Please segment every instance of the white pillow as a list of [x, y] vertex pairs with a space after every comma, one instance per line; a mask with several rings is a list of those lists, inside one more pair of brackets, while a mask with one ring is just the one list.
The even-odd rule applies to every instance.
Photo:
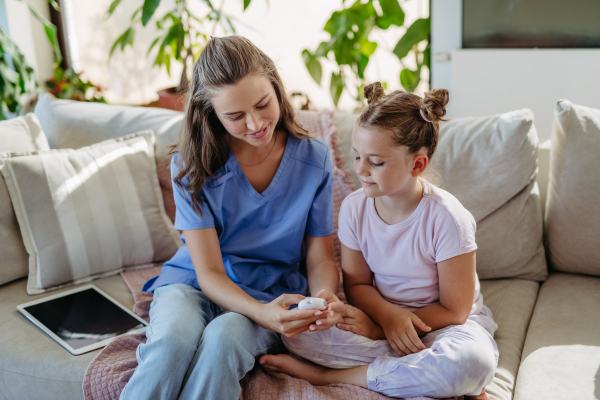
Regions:
[[[28, 255], [25, 248], [6, 185], [3, 177], [0, 173], [0, 285], [27, 276], [28, 270]], [[37, 117], [33, 114], [28, 115], [0, 122], [0, 152], [24, 152], [50, 149]]]
[[506, 278], [521, 278], [544, 281], [547, 277], [547, 268], [542, 240], [543, 229], [539, 191], [536, 184], [538, 140], [531, 110], [526, 109], [488, 117], [472, 118], [460, 118], [440, 124], [440, 138], [437, 150], [432, 159], [433, 170], [441, 175], [440, 186], [454, 195], [473, 215], [477, 223], [476, 240], [478, 245], [477, 258], [477, 272], [481, 279]]
[[118, 273], [125, 268], [169, 259], [177, 250], [181, 243], [178, 233], [165, 213], [154, 160], [154, 136], [151, 130], [77, 149], [52, 150], [29, 153], [0, 153], [0, 168], [6, 182], [29, 257], [29, 276], [27, 290], [29, 294], [37, 294], [66, 285], [75, 284]]
[[573, 104], [567, 100], [559, 100], [554, 111], [555, 119], [551, 136], [550, 173], [545, 220], [545, 226], [549, 259], [552, 267], [558, 270], [571, 273], [579, 273], [600, 276], [600, 175], [598, 165], [600, 158], [600, 110]]
[[183, 113], [171, 110], [149, 107], [142, 107], [80, 102], [71, 100], [57, 99], [48, 94], [43, 94], [38, 97], [34, 112], [38, 117], [46, 135], [51, 148], [78, 148], [143, 130], [154, 130], [156, 139], [156, 145], [155, 154], [157, 163], [163, 161], [169, 150], [167, 147], [176, 143], [183, 118]]

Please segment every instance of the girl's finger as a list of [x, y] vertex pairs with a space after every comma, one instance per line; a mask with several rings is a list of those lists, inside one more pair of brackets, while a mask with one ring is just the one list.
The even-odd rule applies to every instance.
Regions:
[[414, 328], [407, 332], [409, 338], [414, 345], [421, 350], [425, 350], [427, 347], [423, 344]]
[[296, 309], [292, 310], [285, 310], [278, 313], [278, 321], [282, 323], [290, 322], [295, 321], [310, 321], [311, 322], [319, 318], [322, 318], [323, 312], [319, 310], [303, 310]]
[[412, 352], [405, 344], [400, 337], [396, 337], [394, 341], [399, 349], [404, 353], [404, 355], [412, 354]]
[[356, 333], [357, 329], [358, 328], [354, 325], [351, 325], [343, 323], [339, 323], [335, 325], [340, 329]]
[[404, 344], [409, 350], [411, 354], [414, 353], [418, 353], [420, 350], [418, 346], [414, 344], [407, 334], [405, 332], [401, 337], [401, 339]]
[[425, 332], [427, 332], [431, 331], [432, 328], [426, 325], [419, 317], [414, 314], [411, 313], [410, 316], [412, 323], [420, 329]]

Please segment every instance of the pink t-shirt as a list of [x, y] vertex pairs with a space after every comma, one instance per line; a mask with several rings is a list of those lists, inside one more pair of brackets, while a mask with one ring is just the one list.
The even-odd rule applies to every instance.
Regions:
[[[422, 178], [424, 189], [423, 197], [415, 210], [409, 218], [397, 224], [388, 225], [378, 215], [372, 198], [367, 197], [361, 189], [349, 195], [341, 205], [339, 220], [338, 235], [341, 243], [351, 249], [361, 251], [374, 275], [375, 285], [384, 298], [411, 311], [435, 303], [439, 303], [439, 284], [437, 263], [476, 250], [475, 236], [476, 224], [473, 217], [452, 194], [431, 184]], [[480, 314], [483, 303], [479, 281], [476, 276], [475, 296], [471, 314]]]

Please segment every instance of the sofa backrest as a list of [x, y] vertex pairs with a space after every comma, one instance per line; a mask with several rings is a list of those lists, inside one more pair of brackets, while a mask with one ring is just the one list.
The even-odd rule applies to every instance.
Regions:
[[45, 133], [51, 148], [79, 148], [106, 140], [149, 129], [154, 131], [156, 138], [156, 145], [155, 154], [157, 163], [164, 159], [169, 150], [167, 147], [176, 143], [184, 113], [158, 108], [103, 104], [99, 103], [89, 103], [58, 99], [48, 94], [41, 94], [38, 99], [34, 111]]

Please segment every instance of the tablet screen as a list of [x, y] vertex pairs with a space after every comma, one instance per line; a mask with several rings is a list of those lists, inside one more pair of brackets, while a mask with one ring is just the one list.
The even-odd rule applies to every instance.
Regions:
[[145, 326], [118, 306], [95, 290], [91, 288], [44, 302], [24, 307], [24, 309], [51, 331], [73, 348], [78, 349]]

